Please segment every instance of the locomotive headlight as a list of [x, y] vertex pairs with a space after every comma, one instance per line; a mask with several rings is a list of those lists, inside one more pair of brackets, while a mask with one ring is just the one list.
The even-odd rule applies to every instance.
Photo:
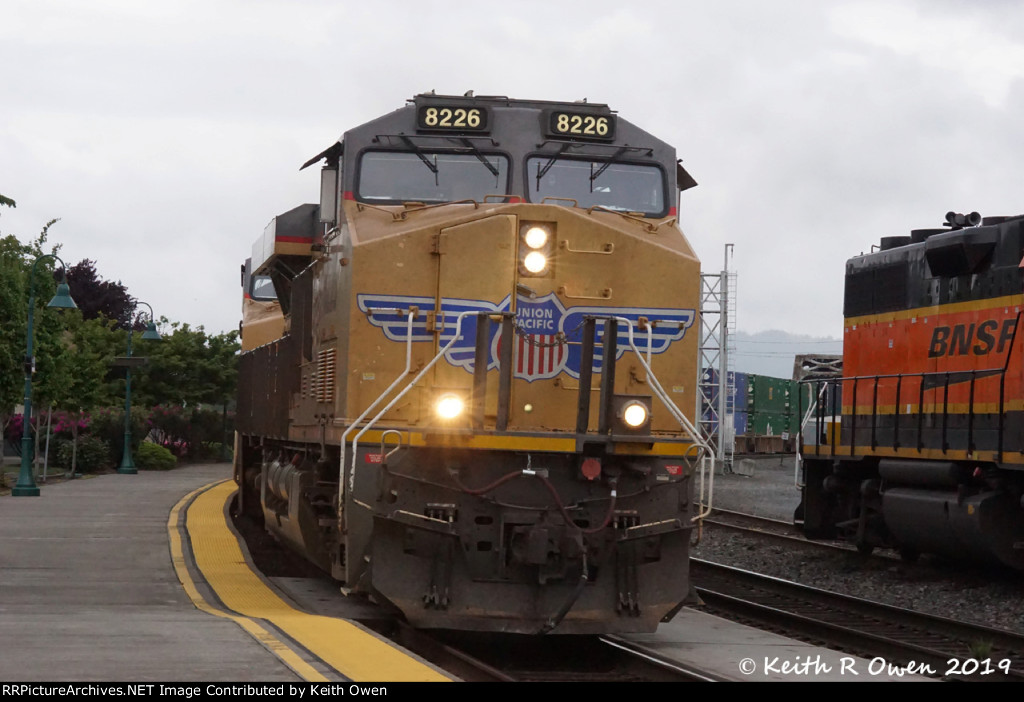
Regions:
[[462, 398], [455, 394], [451, 393], [446, 393], [439, 398], [435, 406], [435, 411], [440, 418], [446, 420], [454, 419], [461, 415], [465, 408], [465, 404]]
[[523, 265], [526, 270], [533, 274], [540, 274], [547, 268], [548, 262], [547, 256], [538, 251], [532, 251], [526, 255], [523, 261]]
[[635, 435], [649, 434], [650, 430], [651, 416], [651, 398], [646, 396], [628, 395], [614, 395], [612, 401], [612, 407], [614, 412], [613, 433]]
[[531, 277], [544, 277], [552, 274], [553, 250], [553, 244], [555, 240], [555, 222], [521, 222], [519, 230], [519, 238], [518, 251], [520, 276]]
[[630, 427], [635, 429], [640, 427], [647, 422], [648, 416], [647, 408], [639, 402], [630, 402], [622, 409], [622, 418], [625, 424]]
[[538, 226], [530, 226], [526, 231], [524, 235], [524, 241], [530, 249], [540, 249], [545, 246], [549, 238], [549, 233], [545, 228]]

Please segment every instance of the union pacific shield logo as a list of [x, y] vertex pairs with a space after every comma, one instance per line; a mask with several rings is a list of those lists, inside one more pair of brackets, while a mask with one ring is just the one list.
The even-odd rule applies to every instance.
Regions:
[[[560, 323], [566, 313], [554, 293], [543, 298], [532, 300], [519, 295], [517, 300], [515, 326], [516, 338], [513, 345], [513, 376], [530, 381], [555, 377], [565, 370], [565, 364], [568, 358], [568, 345], [563, 337]], [[491, 348], [491, 357], [497, 360], [501, 333], [497, 332]]]
[[[664, 353], [674, 341], [681, 340], [695, 319], [695, 311], [691, 309], [603, 307], [585, 306], [565, 308], [554, 292], [544, 297], [532, 299], [521, 295], [517, 297], [513, 347], [513, 376], [528, 381], [553, 378], [562, 373], [578, 379], [580, 371], [583, 322], [586, 317], [596, 317], [598, 342], [595, 346], [593, 372], [599, 373], [603, 362], [601, 340], [606, 317], [620, 318], [616, 359], [635, 350], [643, 355]], [[456, 319], [464, 312], [502, 312], [510, 309], [511, 295], [498, 304], [487, 301], [443, 298], [440, 310], [435, 310], [435, 299], [431, 297], [359, 294], [356, 302], [371, 324], [381, 329], [388, 340], [406, 343], [409, 334], [408, 313], [411, 307], [420, 310], [412, 324], [412, 342], [430, 342], [435, 337], [427, 328], [427, 314], [435, 312], [440, 325], [440, 342], [442, 347], [451, 341], [456, 332]], [[472, 373], [477, 317], [470, 313], [462, 321], [457, 338], [445, 355], [445, 361]], [[488, 369], [497, 368], [501, 336], [498, 325], [491, 324]], [[638, 328], [641, 316], [651, 323], [649, 332]]]

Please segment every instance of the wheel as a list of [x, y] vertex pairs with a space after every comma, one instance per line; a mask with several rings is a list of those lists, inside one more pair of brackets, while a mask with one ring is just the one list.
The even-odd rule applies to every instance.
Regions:
[[864, 556], [870, 556], [874, 549], [874, 546], [870, 544], [861, 542], [856, 544], [857, 551]]

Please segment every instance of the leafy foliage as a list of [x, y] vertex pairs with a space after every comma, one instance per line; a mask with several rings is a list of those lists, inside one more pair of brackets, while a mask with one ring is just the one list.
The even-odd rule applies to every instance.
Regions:
[[[33, 424], [37, 426], [47, 407], [55, 407], [55, 433], [70, 446], [65, 452], [70, 462], [75, 438], [89, 442], [76, 457], [86, 461], [78, 470], [89, 470], [98, 460], [100, 441], [114, 460], [123, 453], [123, 406], [125, 395], [125, 369], [112, 367], [114, 357], [124, 354], [131, 333], [145, 328], [135, 313], [135, 304], [124, 285], [100, 279], [93, 261], [86, 259], [67, 271], [69, 285], [79, 310], [52, 310], [45, 306], [56, 290], [55, 270], [58, 247], [46, 243], [53, 220], [46, 224], [37, 238], [25, 244], [13, 236], [0, 237], [0, 430], [16, 440], [21, 436], [21, 417], [12, 413], [23, 397], [28, 308], [32, 291], [34, 373], [32, 378]], [[135, 447], [155, 428], [159, 437], [189, 459], [217, 458], [220, 444], [225, 438], [225, 415], [237, 383], [238, 332], [208, 335], [203, 328], [161, 319], [164, 337], [159, 342], [132, 337], [133, 355], [147, 357], [150, 364], [132, 369], [132, 437]], [[141, 408], [156, 407], [153, 413]]]
[[[207, 335], [202, 326], [193, 329], [187, 324], [171, 323], [171, 334], [165, 334], [160, 341], [139, 341], [137, 354], [149, 358], [148, 364], [132, 374], [139, 379], [139, 401], [153, 406], [164, 405], [193, 406], [203, 404], [223, 404], [235, 395], [239, 347], [237, 330], [214, 336]], [[166, 319], [161, 319], [161, 324], [166, 325]], [[133, 397], [136, 387], [133, 379]]]
[[144, 442], [139, 448], [138, 454], [135, 461], [137, 468], [144, 470], [169, 470], [176, 466], [177, 460], [173, 454], [166, 448], [158, 444], [150, 442]]
[[77, 472], [86, 473], [91, 473], [114, 467], [114, 459], [108, 443], [96, 436], [86, 435], [78, 439], [77, 453], [73, 441], [65, 440], [58, 441], [56, 456], [56, 464], [67, 472], [71, 470], [73, 455], [75, 459], [75, 468]]
[[103, 317], [114, 322], [118, 328], [125, 329], [133, 327], [136, 304], [129, 294], [126, 287], [120, 281], [114, 282], [101, 279], [97, 273], [95, 261], [84, 259], [67, 270], [68, 283], [85, 320], [95, 320]]

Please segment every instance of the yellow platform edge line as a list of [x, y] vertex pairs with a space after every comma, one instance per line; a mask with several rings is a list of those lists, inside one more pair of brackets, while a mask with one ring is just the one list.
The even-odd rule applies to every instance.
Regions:
[[235, 535], [226, 525], [224, 510], [237, 487], [230, 481], [225, 481], [201, 492], [187, 509], [186, 524], [197, 568], [225, 606], [247, 620], [260, 619], [267, 621], [343, 675], [354, 681], [420, 682], [429, 681], [451, 681], [448, 677], [355, 623], [339, 619], [299, 612], [273, 592], [249, 566]]
[[308, 682], [330, 682], [327, 678], [303, 660], [285, 644], [259, 624], [249, 618], [223, 611], [210, 605], [199, 592], [186, 567], [182, 541], [178, 526], [180, 512], [194, 496], [215, 486], [215, 483], [197, 489], [183, 497], [171, 510], [167, 523], [172, 561], [176, 574], [184, 589], [196, 608], [206, 613], [233, 621], [271, 652], [302, 679]]

